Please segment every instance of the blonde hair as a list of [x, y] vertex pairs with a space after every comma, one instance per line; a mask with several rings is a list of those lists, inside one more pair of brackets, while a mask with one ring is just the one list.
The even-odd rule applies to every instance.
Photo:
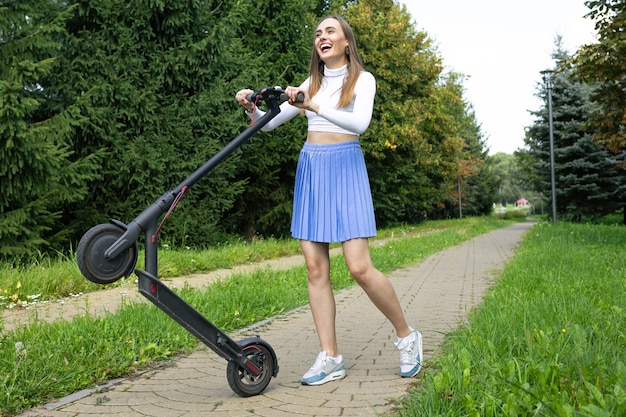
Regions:
[[[364, 71], [364, 66], [357, 49], [355, 36], [352, 29], [345, 19], [338, 15], [330, 15], [323, 18], [318, 22], [318, 27], [321, 22], [327, 19], [334, 19], [338, 21], [348, 43], [346, 48], [347, 60], [347, 74], [344, 80], [338, 106], [340, 108], [348, 106], [353, 98], [354, 90], [358, 79], [362, 71]], [[312, 52], [309, 71], [310, 75], [309, 96], [313, 98], [320, 89], [324, 75], [324, 64], [314, 45]]]

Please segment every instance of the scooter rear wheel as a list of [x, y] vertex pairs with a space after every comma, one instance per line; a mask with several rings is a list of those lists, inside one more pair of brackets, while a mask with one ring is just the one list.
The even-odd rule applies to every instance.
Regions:
[[227, 369], [227, 380], [232, 390], [237, 394], [243, 397], [248, 397], [260, 394], [268, 385], [274, 373], [274, 363], [271, 352], [263, 345], [258, 343], [253, 342], [242, 347], [244, 354], [251, 361], [262, 371], [257, 377], [251, 374], [233, 361], [229, 361]]
[[106, 250], [124, 233], [124, 229], [114, 224], [100, 224], [89, 229], [83, 236], [79, 242], [76, 255], [78, 268], [87, 279], [98, 284], [107, 284], [115, 282], [124, 276], [130, 275], [136, 264], [138, 256], [138, 249], [136, 243], [113, 259], [106, 259], [105, 254]]

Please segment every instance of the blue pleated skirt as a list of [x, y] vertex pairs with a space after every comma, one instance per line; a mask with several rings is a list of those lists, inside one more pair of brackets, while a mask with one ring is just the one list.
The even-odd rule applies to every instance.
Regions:
[[322, 145], [305, 143], [300, 153], [296, 173], [291, 233], [294, 238], [318, 242], [342, 242], [355, 238], [368, 238], [376, 235], [376, 227], [369, 180], [362, 151], [358, 140], [334, 144]]

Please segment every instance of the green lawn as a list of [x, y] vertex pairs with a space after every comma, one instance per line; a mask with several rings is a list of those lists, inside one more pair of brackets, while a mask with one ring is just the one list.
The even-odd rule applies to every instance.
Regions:
[[508, 265], [480, 306], [469, 316], [469, 324], [449, 334], [443, 347], [428, 365], [421, 377], [419, 386], [405, 398], [397, 415], [407, 416], [626, 416], [626, 227], [619, 226], [559, 224], [554, 226], [541, 222], [527, 234], [512, 263]]

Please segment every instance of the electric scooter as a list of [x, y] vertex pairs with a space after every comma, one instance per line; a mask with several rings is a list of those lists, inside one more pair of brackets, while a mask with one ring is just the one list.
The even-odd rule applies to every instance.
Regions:
[[[268, 112], [236, 137], [175, 188], [166, 192], [128, 224], [111, 218], [110, 223], [97, 225], [88, 230], [81, 238], [77, 247], [77, 264], [81, 272], [88, 280], [100, 284], [110, 284], [135, 272], [138, 277], [138, 288], [140, 293], [217, 354], [228, 361], [227, 380], [233, 392], [243, 397], [258, 395], [264, 391], [271, 379], [277, 375], [279, 368], [276, 353], [269, 344], [258, 336], [246, 338], [238, 342], [234, 341], [182, 299], [158, 279], [158, 256], [157, 235], [187, 190], [213, 169], [234, 151], [247, 141], [280, 112], [279, 105], [288, 99], [280, 87], [268, 87], [247, 97], [253, 103], [265, 101]], [[145, 239], [145, 270], [135, 269], [139, 253], [137, 240], [142, 233]], [[297, 101], [302, 101], [303, 97], [300, 93]], [[165, 214], [162, 221], [158, 220]]]

